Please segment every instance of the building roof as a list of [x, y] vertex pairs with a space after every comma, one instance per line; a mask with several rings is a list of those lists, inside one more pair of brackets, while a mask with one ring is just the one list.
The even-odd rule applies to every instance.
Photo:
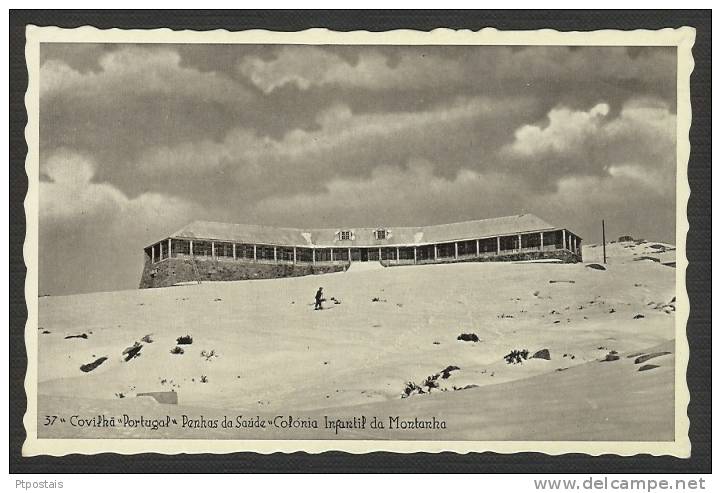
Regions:
[[[318, 229], [288, 228], [201, 221], [195, 221], [175, 232], [169, 237], [176, 238], [215, 240], [248, 244], [259, 244], [297, 246], [368, 246], [429, 244], [460, 240], [466, 240], [527, 232], [553, 230], [555, 227], [532, 214], [522, 214], [503, 217], [429, 226], [411, 227], [388, 227], [380, 225], [374, 228], [354, 228], [350, 227]], [[349, 231], [353, 234], [350, 240], [338, 240], [339, 231]], [[376, 240], [375, 232], [383, 228], [387, 234], [387, 239]]]

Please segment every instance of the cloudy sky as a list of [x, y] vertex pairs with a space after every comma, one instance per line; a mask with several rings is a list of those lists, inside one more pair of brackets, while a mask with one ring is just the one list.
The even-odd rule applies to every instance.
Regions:
[[531, 212], [554, 224], [570, 228], [589, 242], [600, 242], [600, 220], [605, 217], [610, 238], [625, 234], [673, 243], [675, 234], [676, 48], [526, 47], [292, 46], [45, 44], [41, 45], [40, 96], [40, 294], [55, 294], [136, 288], [142, 271], [143, 247], [196, 219], [300, 227], [324, 227], [432, 224]]

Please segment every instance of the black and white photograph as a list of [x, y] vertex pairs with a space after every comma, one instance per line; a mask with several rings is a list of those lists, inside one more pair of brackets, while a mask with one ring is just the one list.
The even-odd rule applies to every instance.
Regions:
[[686, 323], [690, 307], [685, 285], [687, 217], [692, 28], [578, 33], [437, 30], [432, 32], [342, 33], [319, 29], [296, 33], [250, 33], [73, 29], [29, 26], [27, 33], [28, 93], [27, 300], [27, 455], [108, 452], [366, 451], [521, 451], [689, 455]]

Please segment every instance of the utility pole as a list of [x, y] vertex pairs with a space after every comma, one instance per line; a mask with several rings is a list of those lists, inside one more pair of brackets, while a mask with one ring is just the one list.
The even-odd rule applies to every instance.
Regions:
[[606, 247], [605, 226], [605, 222], [606, 221], [602, 220], [602, 230], [603, 250], [603, 263], [605, 264], [607, 263], [606, 254]]

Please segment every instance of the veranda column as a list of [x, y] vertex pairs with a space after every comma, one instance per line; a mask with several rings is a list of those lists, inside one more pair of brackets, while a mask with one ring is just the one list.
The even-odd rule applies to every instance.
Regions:
[[566, 249], [567, 249], [566, 240], [566, 231], [564, 230], [562, 230], [563, 247], [561, 248]]
[[316, 262], [316, 256], [315, 254], [316, 252], [314, 248], [312, 250], [312, 263], [315, 264]]
[[253, 260], [256, 261], [257, 261], [257, 245], [253, 245]]
[[296, 246], [295, 248], [294, 246], [293, 251], [293, 263], [296, 264], [297, 260]]
[[501, 251], [500, 244], [500, 236], [495, 238], [497, 239], [497, 247], [496, 254], [499, 255], [500, 255], [500, 249]]
[[169, 237], [168, 242], [168, 258], [170, 258], [172, 254], [171, 240]]
[[213, 242], [211, 242], [211, 254], [213, 259], [215, 259], [216, 255], [215, 248], [215, 243]]
[[397, 246], [396, 248], [396, 263], [400, 263], [399, 253], [399, 249]]
[[415, 265], [417, 262], [417, 247], [414, 247], [413, 252], [414, 252], [414, 256], [413, 261]]
[[437, 260], [437, 255], [438, 257], [437, 252], [438, 254], [437, 249], [437, 245], [434, 244], [434, 260]]
[[540, 232], [540, 250], [543, 251], [544, 247], [544, 237], [543, 232]]
[[522, 248], [522, 235], [520, 234], [518, 234], [518, 250], [520, 251]]
[[159, 244], [159, 252], [160, 260], [164, 259], [163, 258], [163, 245], [162, 240]]
[[351, 260], [351, 250], [349, 246], [348, 251], [348, 261], [350, 264]]
[[333, 250], [331, 247], [330, 252], [330, 260], [332, 263], [334, 259], [333, 256]]
[[232, 244], [233, 258], [235, 260], [237, 260], [236, 248], [236, 244], [234, 243]]
[[274, 246], [273, 249], [274, 253], [274, 257], [273, 258], [276, 263], [277, 261], [277, 247]]
[[480, 255], [479, 239], [477, 239], [476, 242], [476, 256], [479, 257]]
[[189, 253], [191, 257], [194, 255], [193, 246], [193, 241], [191, 240], [189, 240]]
[[151, 246], [151, 263], [155, 263], [155, 250], [154, 246], [155, 245]]
[[378, 251], [378, 258], [379, 262], [382, 261], [382, 250], [379, 246]]

